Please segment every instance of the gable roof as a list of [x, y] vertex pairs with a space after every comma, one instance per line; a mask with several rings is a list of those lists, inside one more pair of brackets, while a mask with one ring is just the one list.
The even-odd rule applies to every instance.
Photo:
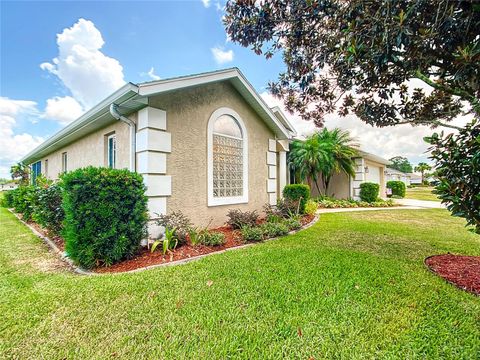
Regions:
[[368, 160], [382, 164], [387, 165], [391, 164], [392, 163], [388, 160], [374, 154], [369, 153], [359, 149], [357, 149], [358, 157], [361, 157]]
[[266, 123], [279, 139], [287, 139], [292, 136], [289, 123], [279, 119], [252, 86], [238, 68], [231, 68], [221, 70], [152, 81], [137, 84], [131, 83], [126, 84], [71, 123], [59, 131], [20, 160], [28, 164], [38, 160], [44, 156], [69, 144], [78, 139], [115, 121], [114, 117], [110, 113], [109, 108], [112, 103], [118, 105], [122, 115], [127, 116], [147, 106], [149, 97], [154, 95], [216, 82], [229, 81], [245, 100]]

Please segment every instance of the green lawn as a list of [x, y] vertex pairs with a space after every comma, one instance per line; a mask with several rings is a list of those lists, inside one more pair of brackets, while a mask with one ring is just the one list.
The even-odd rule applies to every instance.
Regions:
[[324, 214], [316, 225], [295, 235], [240, 250], [215, 255], [186, 265], [156, 269], [139, 273], [90, 277], [74, 275], [64, 270], [41, 242], [4, 209], [0, 209], [0, 358], [91, 359], [125, 358], [160, 359], [294, 358], [298, 359], [343, 358], [455, 358], [474, 359], [480, 352], [480, 298], [457, 289], [426, 270], [422, 261], [428, 255], [447, 252], [480, 255], [480, 237], [466, 231], [462, 220], [450, 217], [445, 210], [399, 210]]
[[406, 190], [406, 194], [405, 198], [410, 199], [421, 200], [436, 201], [440, 201], [435, 194], [432, 193], [433, 187], [416, 187], [412, 188], [407, 188]]

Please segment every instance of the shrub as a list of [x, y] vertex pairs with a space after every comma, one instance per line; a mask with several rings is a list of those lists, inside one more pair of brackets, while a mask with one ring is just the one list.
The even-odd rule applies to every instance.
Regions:
[[263, 240], [263, 229], [257, 226], [243, 226], [241, 230], [241, 234], [244, 240], [247, 241], [252, 241], [257, 242]]
[[16, 212], [22, 214], [23, 220], [27, 221], [31, 220], [33, 215], [36, 202], [37, 193], [36, 188], [32, 185], [27, 185], [25, 186], [19, 186], [17, 189], [13, 190], [13, 207]]
[[14, 197], [14, 190], [8, 190], [3, 192], [3, 196], [0, 203], [0, 206], [7, 208], [11, 208], [15, 205], [13, 205]]
[[147, 210], [147, 199], [145, 195], [145, 188], [141, 175], [125, 170], [102, 168], [88, 167], [75, 170], [62, 175], [63, 199], [63, 206], [65, 213], [65, 217], [63, 233], [68, 256], [76, 263], [86, 268], [102, 265], [109, 265], [134, 255], [139, 248], [141, 240], [146, 236]]
[[392, 180], [387, 182], [386, 186], [392, 190], [392, 192], [391, 196], [397, 196], [401, 198], [405, 197], [406, 187], [404, 182]]
[[283, 219], [295, 216], [298, 210], [298, 203], [300, 202], [282, 198], [277, 200], [277, 204], [275, 205], [265, 204], [263, 208], [267, 218], [273, 220], [269, 222], [277, 222]]
[[377, 200], [379, 193], [379, 184], [370, 182], [365, 182], [361, 184], [360, 185], [360, 197], [361, 201], [365, 201], [369, 203], [375, 202]]
[[283, 190], [283, 195], [286, 201], [295, 201], [298, 205], [298, 212], [302, 214], [305, 213], [305, 208], [306, 204], [310, 197], [310, 189], [308, 185], [302, 184], [291, 184], [285, 186]]
[[160, 214], [158, 219], [156, 221], [157, 224], [166, 228], [174, 229], [174, 235], [177, 240], [179, 245], [187, 244], [187, 237], [192, 229], [193, 224], [191, 222], [189, 218], [180, 211], [174, 211], [169, 214]]
[[318, 204], [314, 201], [310, 199], [311, 200], [308, 200], [305, 206], [305, 214], [310, 215], [314, 215], [316, 212], [318, 208]]
[[37, 190], [37, 200], [34, 208], [34, 212], [33, 216], [34, 220], [44, 227], [45, 227], [57, 234], [61, 231], [64, 218], [64, 211], [62, 207], [62, 194], [61, 187], [57, 184], [53, 185], [47, 185], [43, 187], [39, 187]]
[[207, 231], [202, 234], [200, 240], [203, 245], [210, 246], [217, 246], [221, 245], [225, 243], [225, 236], [223, 233], [219, 232], [211, 232]]
[[245, 226], [255, 226], [258, 219], [258, 215], [256, 211], [247, 211], [243, 212], [238, 209], [230, 209], [227, 214], [228, 219], [227, 224], [229, 225], [234, 229], [240, 229]]
[[267, 222], [263, 224], [260, 227], [264, 235], [264, 237], [269, 238], [273, 237], [282, 236], [288, 234], [289, 230], [286, 224], [284, 223], [271, 223]]
[[290, 231], [301, 229], [302, 225], [300, 221], [297, 217], [294, 217], [284, 220], [284, 223]]

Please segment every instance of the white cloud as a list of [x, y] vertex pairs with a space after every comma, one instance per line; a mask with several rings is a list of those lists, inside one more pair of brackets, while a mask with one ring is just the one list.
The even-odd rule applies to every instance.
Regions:
[[227, 51], [220, 47], [213, 47], [215, 48], [211, 48], [211, 51], [215, 61], [219, 64], [222, 64], [233, 61], [234, 55], [234, 54], [233, 50], [229, 50]]
[[84, 113], [82, 106], [73, 98], [69, 96], [62, 97], [58, 97], [48, 98], [43, 117], [57, 121], [62, 125], [66, 125], [74, 120]]
[[211, 7], [210, 6], [211, 4], [211, 0], [202, 0], [202, 2], [205, 8]]
[[73, 97], [84, 109], [88, 109], [120, 87], [125, 84], [122, 65], [115, 59], [107, 56], [99, 50], [104, 46], [104, 41], [100, 32], [91, 21], [81, 18], [72, 27], [64, 29], [62, 33], [57, 34], [57, 42], [59, 53], [51, 62], [41, 63], [41, 68], [57, 76], [71, 93]]
[[37, 104], [33, 101], [15, 100], [0, 96], [0, 177], [9, 178], [10, 176], [9, 172], [10, 166], [16, 162], [23, 156], [44, 141], [43, 137], [33, 136], [27, 133], [15, 134], [14, 129], [17, 124], [17, 117], [24, 115], [34, 115], [38, 116]]
[[[372, 127], [353, 115], [342, 117], [335, 114], [326, 115], [325, 122], [325, 126], [330, 129], [337, 127], [350, 131], [351, 134], [364, 151], [370, 152], [388, 159], [394, 156], [399, 155], [406, 156], [411, 162], [416, 163], [420, 161], [428, 161], [428, 154], [426, 154], [429, 145], [423, 141], [423, 137], [430, 135], [435, 131], [425, 126], [414, 127], [410, 125], [401, 125], [393, 127], [383, 127], [385, 128]], [[269, 106], [279, 106], [297, 131], [300, 136], [308, 135], [317, 130], [313, 122], [302, 120], [298, 115], [294, 114], [293, 115], [286, 111], [283, 102], [266, 91], [260, 94]], [[445, 132], [451, 132], [451, 129], [446, 129]]]
[[151, 68], [147, 73], [148, 76], [153, 80], [159, 80], [162, 78], [156, 74], [155, 75], [154, 68], [155, 67], [151, 67]]

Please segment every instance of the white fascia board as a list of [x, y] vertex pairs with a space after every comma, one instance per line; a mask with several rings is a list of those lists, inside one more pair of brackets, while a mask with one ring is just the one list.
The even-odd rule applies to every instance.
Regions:
[[58, 141], [63, 139], [67, 136], [70, 136], [96, 120], [99, 117], [108, 112], [110, 104], [115, 103], [120, 99], [127, 95], [130, 95], [123, 102], [130, 100], [132, 98], [138, 94], [138, 87], [132, 83], [128, 83], [106, 98], [82, 115], [77, 119], [59, 131], [22, 158], [20, 161], [27, 163], [37, 160], [34, 156], [39, 152], [55, 146]]

